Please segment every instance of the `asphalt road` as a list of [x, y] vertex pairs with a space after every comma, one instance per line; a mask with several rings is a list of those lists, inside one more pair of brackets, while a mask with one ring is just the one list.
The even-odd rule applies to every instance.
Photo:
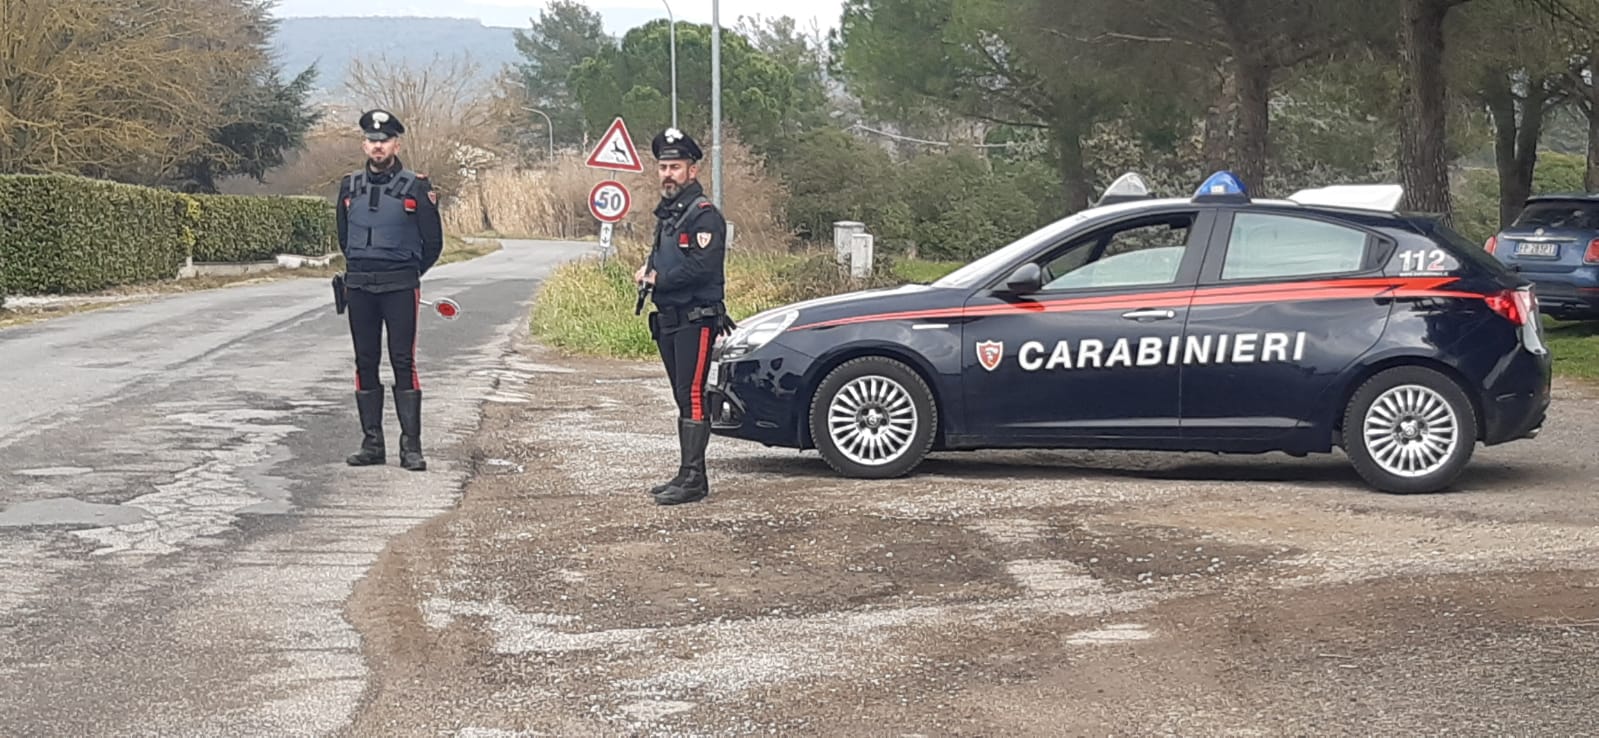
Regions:
[[[399, 470], [392, 398], [385, 404], [391, 458], [386, 468], [350, 469], [342, 461], [360, 442], [353, 400], [353, 361], [345, 318], [334, 313], [326, 281], [302, 279], [186, 294], [0, 331], [0, 735], [324, 735], [349, 722], [369, 679], [359, 635], [345, 618], [345, 600], [391, 539], [453, 506], [469, 470], [435, 452], [425, 475]], [[508, 348], [538, 284], [557, 264], [590, 251], [585, 244], [508, 241], [504, 250], [480, 259], [439, 267], [424, 280], [424, 297], [451, 296], [464, 306], [463, 318], [450, 323], [425, 314], [419, 343], [425, 449], [444, 449], [471, 433], [511, 360]]]

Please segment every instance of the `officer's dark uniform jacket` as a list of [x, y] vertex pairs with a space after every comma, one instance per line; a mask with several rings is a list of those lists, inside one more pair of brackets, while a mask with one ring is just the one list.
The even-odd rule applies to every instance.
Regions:
[[666, 328], [725, 315], [724, 298], [725, 279], [724, 262], [726, 226], [724, 218], [705, 195], [701, 184], [693, 182], [683, 188], [673, 200], [662, 202], [654, 212], [658, 220], [656, 239], [648, 264], [657, 274], [653, 292], [653, 301], [659, 310], [661, 326]]
[[434, 265], [442, 252], [443, 236], [436, 217], [430, 217], [437, 206], [430, 196], [431, 186], [427, 179], [398, 163], [387, 172], [372, 172], [365, 167], [346, 176], [341, 186], [338, 215], [340, 240], [347, 264], [346, 286], [376, 291], [413, 289], [419, 286], [419, 277]]

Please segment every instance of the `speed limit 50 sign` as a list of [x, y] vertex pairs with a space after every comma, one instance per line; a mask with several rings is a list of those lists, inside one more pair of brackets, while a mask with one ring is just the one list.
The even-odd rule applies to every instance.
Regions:
[[621, 183], [607, 180], [596, 185], [589, 196], [589, 206], [592, 215], [601, 222], [614, 223], [622, 220], [630, 208], [631, 200], [629, 192]]

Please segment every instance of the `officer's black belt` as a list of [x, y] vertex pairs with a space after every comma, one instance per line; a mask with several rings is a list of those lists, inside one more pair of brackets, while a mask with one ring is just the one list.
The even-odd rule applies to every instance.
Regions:
[[387, 292], [418, 288], [420, 284], [419, 273], [413, 269], [377, 272], [347, 272], [345, 276], [345, 285], [351, 289], [358, 289], [370, 292]]
[[725, 305], [719, 304], [685, 308], [681, 307], [658, 306], [656, 312], [651, 314], [651, 336], [674, 333], [704, 322], [719, 318], [726, 315]]
[[679, 323], [689, 323], [712, 319], [726, 314], [725, 305], [720, 304], [687, 308], [664, 306], [656, 308], [662, 315], [662, 319], [666, 325], [673, 325]]

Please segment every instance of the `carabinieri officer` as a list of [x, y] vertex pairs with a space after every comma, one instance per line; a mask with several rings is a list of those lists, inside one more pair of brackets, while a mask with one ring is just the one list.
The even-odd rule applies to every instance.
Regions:
[[673, 389], [679, 414], [680, 467], [675, 478], [650, 490], [659, 505], [673, 505], [703, 500], [709, 493], [705, 456], [711, 432], [704, 393], [715, 338], [731, 326], [724, 303], [726, 223], [722, 213], [706, 196], [698, 177], [702, 149], [692, 138], [674, 128], [661, 133], [652, 142], [652, 153], [657, 160], [662, 197], [654, 212], [658, 221], [655, 241], [649, 259], [635, 274], [635, 282], [653, 286], [653, 301], [657, 309], [649, 316], [651, 329]]
[[416, 334], [420, 307], [420, 278], [439, 260], [443, 246], [443, 231], [436, 195], [426, 177], [405, 167], [398, 157], [404, 126], [398, 118], [383, 109], [364, 112], [358, 124], [364, 133], [365, 166], [342, 179], [336, 213], [339, 244], [347, 263], [344, 285], [356, 363], [356, 401], [363, 433], [361, 449], [346, 460], [352, 467], [383, 464], [386, 458], [383, 430], [384, 392], [378, 376], [384, 326], [394, 379], [393, 392], [401, 432], [400, 449], [401, 467], [415, 472], [427, 469], [421, 446], [421, 389], [415, 361]]

